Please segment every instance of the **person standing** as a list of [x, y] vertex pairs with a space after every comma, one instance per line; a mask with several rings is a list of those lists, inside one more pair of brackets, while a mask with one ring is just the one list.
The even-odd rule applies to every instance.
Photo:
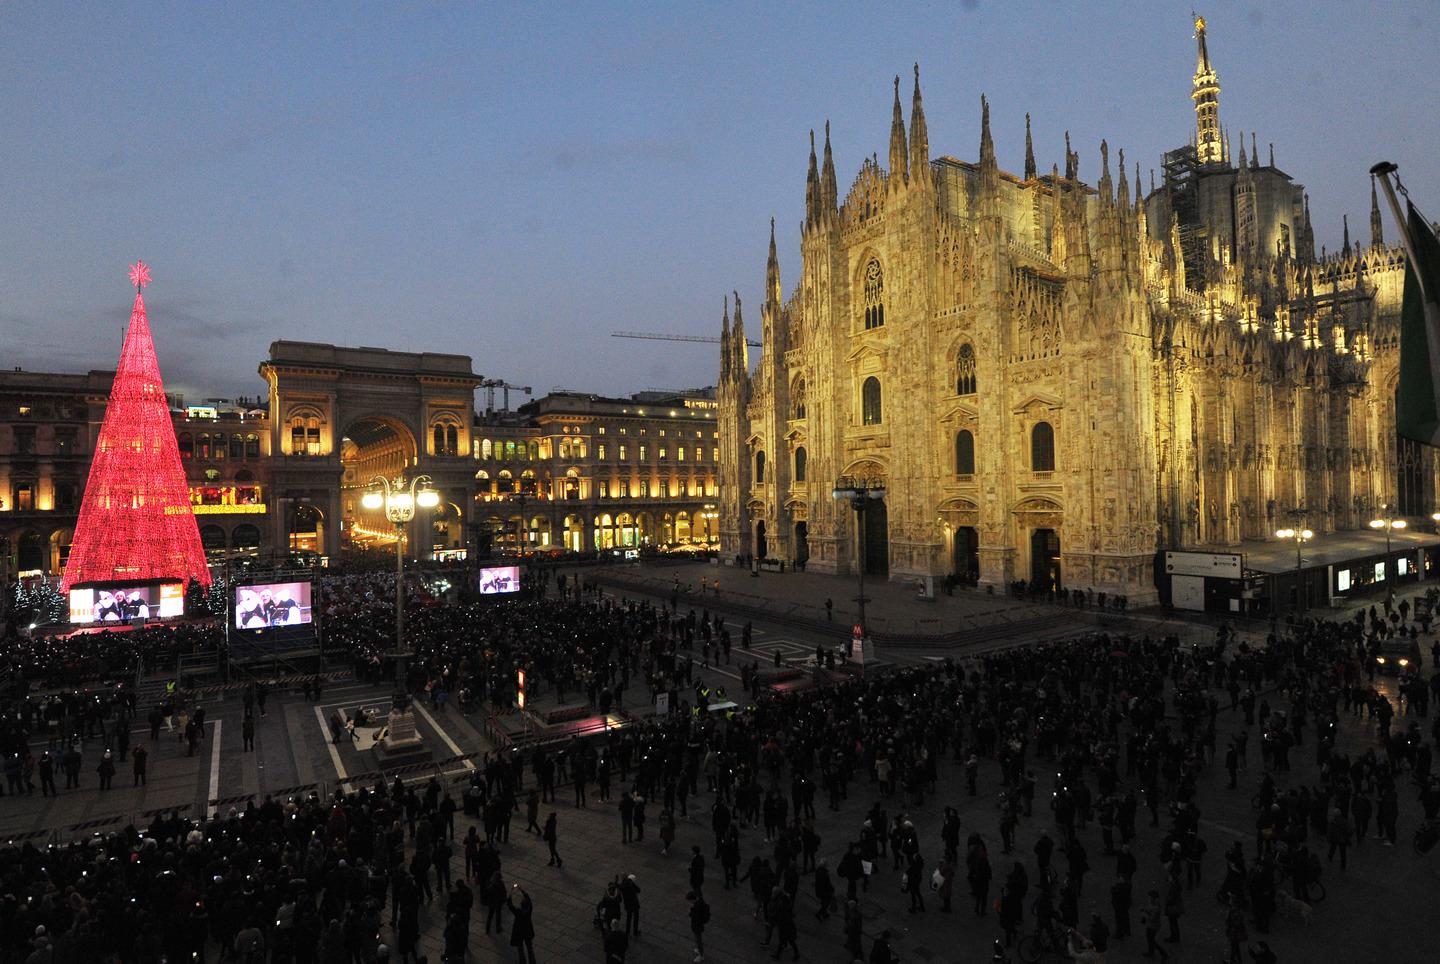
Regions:
[[64, 753], [62, 761], [66, 776], [66, 789], [79, 789], [79, 774], [82, 760], [81, 753], [73, 743]]
[[110, 789], [116, 769], [111, 751], [107, 749], [103, 754], [97, 769], [98, 778], [101, 791]]
[[144, 744], [138, 744], [132, 753], [132, 767], [134, 779], [133, 786], [147, 786], [147, 772], [148, 752]]
[[703, 936], [704, 930], [710, 919], [710, 909], [700, 893], [693, 891], [686, 894], [686, 898], [689, 903], [689, 916], [690, 928], [695, 940], [695, 962], [700, 962], [704, 960], [704, 951]]
[[530, 895], [517, 883], [512, 885], [511, 894], [507, 902], [512, 915], [511, 933], [509, 942], [511, 946], [517, 949], [517, 958], [520, 964], [535, 964], [536, 960], [533, 948], [533, 942], [535, 934], [533, 924], [533, 905]]
[[1122, 876], [1117, 876], [1115, 883], [1111, 885], [1110, 896], [1115, 923], [1113, 930], [1113, 937], [1118, 940], [1128, 938], [1131, 932], [1130, 918], [1132, 902], [1132, 893], [1130, 881]]
[[55, 760], [47, 749], [39, 762], [39, 771], [41, 779], [42, 797], [58, 796], [58, 791], [55, 782]]
[[699, 845], [692, 845], [692, 856], [689, 866], [689, 880], [690, 888], [698, 897], [702, 892], [704, 880], [705, 861]]
[[1178, 874], [1172, 874], [1169, 881], [1165, 899], [1164, 912], [1169, 924], [1169, 933], [1165, 939], [1169, 943], [1180, 943], [1179, 920], [1183, 912], [1183, 891]]
[[641, 935], [639, 922], [640, 918], [639, 886], [634, 874], [629, 874], [620, 882], [619, 889], [625, 912], [625, 934], [639, 939]]
[[554, 866], [558, 869], [563, 867], [563, 861], [558, 854], [557, 850], [558, 834], [556, 813], [552, 811], [548, 816], [543, 829], [542, 838], [547, 844], [550, 856], [547, 866]]
[[1161, 925], [1163, 913], [1159, 890], [1150, 890], [1149, 895], [1149, 901], [1141, 912], [1141, 925], [1145, 932], [1147, 945], [1144, 956], [1151, 957], [1159, 956], [1162, 961], [1168, 960], [1169, 953], [1155, 941]]

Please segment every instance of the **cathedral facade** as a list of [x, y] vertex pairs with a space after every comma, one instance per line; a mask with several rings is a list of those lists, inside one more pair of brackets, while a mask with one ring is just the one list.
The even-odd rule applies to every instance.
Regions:
[[[1235, 547], [1298, 522], [1318, 535], [1363, 527], [1381, 508], [1429, 519], [1436, 474], [1428, 453], [1396, 439], [1393, 416], [1404, 256], [1384, 243], [1372, 186], [1370, 240], [1329, 254], [1317, 257], [1305, 190], [1241, 135], [1235, 150], [1220, 121], [1219, 82], [1207, 50], [1204, 20], [1197, 20], [1198, 59], [1193, 85], [1196, 131], [1192, 143], [1164, 155], [1162, 179], [1142, 189], [1139, 171], [1101, 142], [1095, 181], [1085, 181], [1067, 135], [1064, 165], [1038, 172], [1028, 129], [1022, 173], [999, 168], [984, 97], [978, 162], [931, 157], [917, 66], [907, 133], [897, 77], [887, 167], [866, 159], [844, 199], [839, 196], [827, 125], [818, 163], [812, 134], [799, 283], [783, 298], [772, 224], [756, 365], [738, 294], [723, 319], [720, 380], [721, 540], [724, 554], [799, 560], [813, 570], [906, 578], [950, 575], [1002, 587], [1019, 580], [1127, 594], [1134, 603], [1155, 599], [1154, 560], [1160, 548]], [[832, 490], [857, 482], [885, 492], [858, 513]]]

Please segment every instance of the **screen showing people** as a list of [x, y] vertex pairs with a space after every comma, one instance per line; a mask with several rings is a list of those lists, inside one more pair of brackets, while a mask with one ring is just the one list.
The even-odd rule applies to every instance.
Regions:
[[177, 617], [183, 614], [184, 593], [181, 583], [166, 583], [126, 587], [97, 588], [89, 587], [72, 589], [69, 596], [71, 624], [100, 623], [127, 623], [137, 620]]
[[519, 567], [510, 566], [506, 567], [481, 568], [479, 575], [479, 591], [481, 595], [493, 595], [514, 593], [520, 591], [520, 572]]
[[244, 585], [235, 588], [235, 625], [237, 629], [257, 629], [308, 624], [312, 621], [311, 595], [312, 587], [310, 582], [290, 582], [288, 583]]

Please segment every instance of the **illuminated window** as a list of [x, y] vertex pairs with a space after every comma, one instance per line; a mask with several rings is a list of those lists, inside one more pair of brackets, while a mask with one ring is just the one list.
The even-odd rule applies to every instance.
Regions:
[[646, 445], [642, 444], [639, 447], [639, 460], [643, 462], [646, 460], [647, 450]]
[[599, 498], [604, 499], [609, 497], [609, 483], [603, 479], [598, 482], [598, 490]]
[[618, 447], [618, 456], [619, 460], [623, 461], [627, 459], [627, 447], [625, 443], [621, 443]]
[[198, 459], [202, 461], [206, 461], [210, 460], [211, 454], [211, 436], [207, 433], [200, 433], [197, 437], [196, 450]]
[[15, 490], [15, 506], [17, 511], [34, 511], [34, 498], [35, 488], [33, 483], [28, 481], [17, 484]]
[[871, 376], [866, 379], [862, 385], [862, 425], [879, 425], [882, 421], [882, 400], [881, 385], [877, 377]]
[[606, 459], [607, 452], [605, 443], [597, 443], [597, 459], [602, 461]]
[[193, 456], [194, 443], [193, 436], [188, 432], [183, 432], [178, 435], [177, 442], [182, 460], [190, 460]]
[[872, 259], [866, 268], [863, 291], [864, 317], [864, 329], [869, 330], [879, 328], [885, 324], [884, 309], [884, 285], [882, 268], [878, 260]]
[[676, 451], [676, 459], [681, 462], [685, 461], [685, 446], [677, 446]]

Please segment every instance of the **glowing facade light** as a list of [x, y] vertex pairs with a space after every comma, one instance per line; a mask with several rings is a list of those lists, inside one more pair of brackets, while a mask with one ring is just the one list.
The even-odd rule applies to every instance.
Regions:
[[93, 458], [62, 583], [62, 591], [80, 583], [109, 581], [119, 578], [138, 581], [166, 579], [210, 585], [211, 577], [198, 531], [141, 292], [150, 281], [149, 267], [141, 260], [131, 267], [129, 276], [137, 290], [131, 316]]

